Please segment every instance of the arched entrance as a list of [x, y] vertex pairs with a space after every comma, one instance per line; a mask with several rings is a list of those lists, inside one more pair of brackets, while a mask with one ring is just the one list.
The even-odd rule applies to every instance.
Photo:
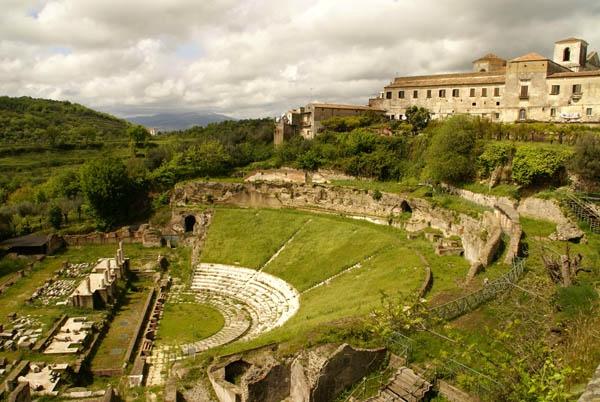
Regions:
[[196, 220], [195, 216], [191, 215], [189, 215], [185, 217], [184, 222], [184, 229], [186, 233], [188, 233], [193, 232], [195, 224], [196, 224]]
[[521, 120], [522, 121], [527, 119], [527, 113], [526, 109], [523, 108], [519, 110], [519, 120]]
[[409, 204], [406, 200], [403, 200], [401, 204], [400, 203], [400, 207], [403, 213], [412, 213], [412, 209]]

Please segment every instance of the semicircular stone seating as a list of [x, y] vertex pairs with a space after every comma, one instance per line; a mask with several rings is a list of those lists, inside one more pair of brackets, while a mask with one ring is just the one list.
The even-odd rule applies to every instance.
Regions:
[[210, 304], [218, 309], [223, 315], [225, 323], [221, 330], [210, 337], [200, 341], [182, 346], [183, 352], [188, 355], [196, 353], [231, 342], [238, 339], [247, 340], [252, 339], [263, 333], [282, 325], [298, 311], [300, 295], [296, 289], [283, 280], [272, 275], [252, 269], [219, 264], [201, 263], [196, 268], [192, 281], [192, 290], [198, 293], [196, 299], [199, 303]]

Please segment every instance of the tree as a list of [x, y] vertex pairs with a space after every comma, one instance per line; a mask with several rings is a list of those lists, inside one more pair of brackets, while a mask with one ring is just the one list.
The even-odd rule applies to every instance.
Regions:
[[48, 213], [48, 221], [53, 228], [57, 230], [60, 229], [62, 222], [62, 211], [60, 207], [56, 205], [54, 205], [49, 208]]
[[127, 134], [130, 140], [130, 144], [131, 144], [133, 148], [140, 148], [144, 147], [147, 143], [150, 135], [146, 129], [142, 126], [138, 125], [133, 125], [135, 126], [130, 126], [127, 130]]
[[126, 168], [120, 160], [115, 158], [106, 158], [92, 161], [88, 163], [82, 168], [81, 177], [81, 183], [82, 191], [90, 207], [99, 227], [105, 229], [124, 219], [127, 215], [131, 203], [135, 201], [136, 189], [127, 174]]
[[412, 127], [413, 133], [416, 134], [420, 132], [426, 128], [431, 118], [430, 112], [425, 108], [416, 106], [412, 106], [407, 109], [405, 113], [407, 121]]
[[431, 143], [427, 150], [426, 159], [429, 177], [436, 182], [460, 183], [472, 178], [475, 172], [476, 150], [476, 136], [471, 119], [464, 116], [456, 116], [446, 121], [435, 129]]
[[298, 162], [299, 167], [304, 170], [309, 171], [315, 171], [321, 166], [322, 162], [320, 155], [314, 150], [312, 149], [306, 152], [299, 157]]
[[600, 182], [600, 136], [592, 133], [587, 133], [578, 137], [571, 165], [571, 169], [585, 180]]

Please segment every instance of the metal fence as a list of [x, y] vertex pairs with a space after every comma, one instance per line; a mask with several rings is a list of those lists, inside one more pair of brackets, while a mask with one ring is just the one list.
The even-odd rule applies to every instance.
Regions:
[[600, 216], [597, 211], [593, 208], [592, 203], [598, 202], [598, 197], [579, 197], [568, 193], [563, 199], [562, 202], [577, 218], [579, 220], [586, 223], [590, 228], [593, 233], [600, 233]]
[[525, 266], [524, 259], [516, 258], [513, 263], [512, 269], [501, 277], [491, 281], [481, 289], [470, 294], [439, 306], [434, 307], [430, 310], [432, 314], [444, 320], [450, 320], [458, 317], [475, 309], [484, 303], [495, 298], [498, 294], [506, 291], [519, 281], [524, 272]]

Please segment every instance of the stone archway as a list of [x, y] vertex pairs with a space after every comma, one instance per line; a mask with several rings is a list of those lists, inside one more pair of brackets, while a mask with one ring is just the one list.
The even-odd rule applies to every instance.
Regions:
[[403, 200], [400, 205], [401, 211], [404, 213], [411, 213], [412, 215], [412, 208], [409, 203], [405, 200]]
[[189, 215], [184, 218], [184, 232], [187, 233], [191, 233], [194, 231], [194, 227], [196, 224], [196, 219], [194, 215]]

